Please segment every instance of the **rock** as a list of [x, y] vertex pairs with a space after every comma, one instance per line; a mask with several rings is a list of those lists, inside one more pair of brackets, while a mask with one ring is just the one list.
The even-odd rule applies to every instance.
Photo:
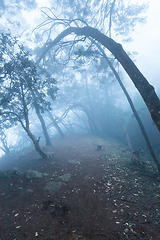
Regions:
[[52, 161], [51, 164], [53, 165], [57, 162], [54, 161]]
[[45, 177], [49, 176], [49, 173], [43, 173], [44, 178]]
[[48, 190], [49, 191], [53, 194], [58, 190], [62, 187], [61, 186], [67, 185], [65, 183], [61, 182], [49, 181], [51, 182], [47, 182], [46, 187], [45, 185], [44, 190]]
[[97, 145], [97, 149], [99, 152], [102, 148], [102, 145], [100, 144]]
[[27, 188], [26, 193], [31, 194], [33, 193], [33, 190], [32, 189], [28, 189]]
[[71, 175], [72, 174], [69, 173], [65, 174], [57, 178], [61, 179], [61, 180], [66, 182], [70, 180], [71, 179]]
[[8, 169], [0, 171], [0, 178], [9, 178], [19, 176], [21, 175], [21, 172], [17, 169], [19, 168], [10, 168], [12, 169]]
[[91, 178], [89, 175], [85, 175], [84, 178], [84, 180], [87, 180]]
[[75, 159], [71, 160], [70, 160], [67, 162], [74, 164], [80, 164], [80, 161]]
[[43, 178], [44, 174], [40, 172], [33, 170], [28, 170], [26, 174], [26, 177], [29, 179], [39, 178]]

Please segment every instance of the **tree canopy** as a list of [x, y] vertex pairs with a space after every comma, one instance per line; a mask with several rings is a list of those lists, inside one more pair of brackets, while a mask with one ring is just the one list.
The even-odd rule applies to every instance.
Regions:
[[[44, 73], [39, 74], [37, 68], [32, 60], [30, 60], [30, 56], [28, 52], [24, 50], [23, 46], [17, 44], [17, 40], [13, 38], [8, 34], [2, 34], [0, 39], [1, 41], [1, 66], [0, 70], [1, 94], [1, 104], [0, 106], [1, 110], [0, 114], [3, 122], [9, 122], [9, 126], [20, 122], [23, 128], [31, 138], [31, 135], [29, 125], [29, 111], [34, 108], [38, 111], [39, 114], [49, 110], [51, 110], [51, 103], [47, 99], [49, 96], [53, 99], [55, 99], [55, 95], [58, 89], [59, 88], [55, 87], [56, 81], [54, 78], [46, 76]], [[34, 141], [34, 144], [39, 143], [36, 141]]]

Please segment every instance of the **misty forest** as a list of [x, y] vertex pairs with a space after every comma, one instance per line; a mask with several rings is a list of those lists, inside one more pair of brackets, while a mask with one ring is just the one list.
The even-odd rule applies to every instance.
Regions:
[[[139, 65], [137, 60], [139, 56], [138, 45], [131, 47], [135, 37], [147, 24], [151, 1], [107, 0], [60, 0], [48, 0], [44, 1], [36, 0], [0, 0], [0, 240], [42, 239], [47, 240], [105, 239], [109, 240], [128, 239], [160, 240], [160, 105], [158, 84], [154, 85], [152, 77], [155, 77], [154, 64], [147, 69], [150, 73], [151, 78], [147, 78]], [[141, 56], [141, 67], [147, 60]], [[144, 51], [149, 51], [149, 47], [144, 44]], [[148, 54], [148, 60], [153, 57]]]

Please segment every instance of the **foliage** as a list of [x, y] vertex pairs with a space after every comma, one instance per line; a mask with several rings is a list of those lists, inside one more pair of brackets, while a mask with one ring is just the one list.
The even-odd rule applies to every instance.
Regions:
[[[97, 29], [111, 37], [113, 32], [124, 37], [122, 39], [129, 41], [131, 40], [130, 34], [134, 31], [135, 26], [138, 24], [144, 24], [146, 20], [145, 13], [148, 8], [148, 4], [135, 4], [137, 3], [132, 4], [128, 1], [120, 0], [109, 0], [105, 1], [99, 0], [88, 0], [84, 2], [80, 1], [64, 0], [60, 1], [58, 0], [53, 3], [51, 9], [43, 8], [42, 12], [45, 17], [44, 24], [40, 24], [45, 28], [45, 34], [46, 32], [45, 25], [49, 23], [50, 27], [48, 32], [50, 36], [52, 30], [53, 32], [57, 25], [62, 24], [66, 25], [64, 27], [76, 25], [81, 27], [87, 24]], [[59, 16], [57, 16], [57, 12], [60, 12]], [[56, 8], [54, 3], [57, 2]], [[62, 8], [66, 10], [62, 12]]]
[[[61, 93], [65, 99], [70, 104], [80, 100], [91, 111], [96, 113], [96, 122], [101, 122], [102, 128], [106, 130], [110, 124], [112, 120], [111, 116], [113, 116], [116, 123], [118, 123], [120, 113], [116, 107], [116, 101], [110, 91], [115, 91], [115, 96], [118, 90], [110, 87], [114, 79], [112, 74], [102, 57], [100, 57], [98, 50], [84, 38], [67, 38], [56, 47], [54, 53], [50, 51], [46, 59], [43, 63], [43, 69], [37, 71], [33, 61], [29, 62], [31, 57], [19, 46], [16, 55], [12, 56], [6, 65], [6, 70], [9, 77], [9, 71], [12, 71], [12, 82], [13, 90], [17, 95], [11, 94], [11, 87], [8, 85], [3, 88], [1, 94], [2, 105], [4, 109], [8, 107], [12, 110], [14, 104], [16, 111], [20, 111], [16, 106], [19, 103], [17, 89], [19, 85], [15, 81], [18, 75], [27, 80], [22, 84], [25, 91], [25, 99], [28, 111], [34, 107], [36, 101], [39, 106], [42, 113], [47, 109], [51, 109], [51, 105], [47, 95], [55, 99], [56, 89], [50, 85], [52, 81], [55, 86], [54, 78], [45, 81], [48, 76], [44, 73], [46, 69], [52, 75], [57, 69], [58, 79], [63, 84], [59, 84], [62, 88]], [[40, 25], [45, 35], [48, 31], [47, 42], [44, 46], [44, 48], [56, 32], [62, 29], [60, 25], [64, 27], [73, 26], [85, 26], [88, 24], [100, 30], [111, 38], [113, 34], [120, 34], [126, 40], [130, 40], [130, 34], [134, 29], [137, 23], [144, 23], [145, 19], [144, 14], [148, 5], [143, 5], [131, 4], [127, 1], [119, 0], [109, 0], [105, 1], [97, 0], [88, 0], [84, 2], [71, 0], [63, 1], [56, 0], [53, 4], [51, 9], [43, 8], [42, 12], [45, 17], [45, 21]], [[30, 3], [33, 3], [32, 8], [36, 7], [35, 2], [30, 0], [22, 1], [18, 6], [18, 1], [14, 0], [10, 5], [11, 7], [6, 8], [8, 2], [5, 0], [5, 10], [14, 15], [14, 11], [9, 11], [14, 8], [23, 11], [25, 6], [31, 7]], [[38, 43], [42, 44], [44, 39], [40, 32], [36, 34]], [[21, 109], [22, 114], [19, 113], [20, 119], [24, 121], [23, 114], [23, 109]], [[85, 80], [89, 87], [90, 93], [87, 97], [87, 88]], [[85, 47], [80, 46], [79, 42], [85, 42]], [[18, 117], [12, 115], [13, 123]], [[111, 128], [118, 132], [113, 123]], [[89, 97], [92, 101], [92, 107], [89, 103]], [[68, 67], [73, 66], [70, 73]], [[36, 75], [46, 75], [40, 78]], [[5, 122], [10, 124], [10, 118]], [[19, 64], [21, 61], [25, 63], [20, 66]], [[25, 68], [25, 75], [21, 74]], [[115, 60], [111, 59], [112, 62], [116, 64]], [[106, 111], [106, 100], [108, 105]], [[66, 108], [66, 101], [63, 107]], [[85, 63], [89, 60], [89, 64]], [[97, 104], [99, 100], [101, 104]], [[8, 114], [9, 118], [12, 116]], [[11, 64], [11, 58], [13, 61]], [[15, 76], [13, 73], [15, 70]]]
[[26, 51], [22, 45], [18, 45], [17, 41], [8, 34], [2, 34], [0, 39], [1, 43], [0, 70], [0, 81], [2, 86], [0, 91], [1, 105], [1, 116], [9, 125], [16, 124], [18, 120], [22, 123], [25, 119], [25, 125], [28, 126], [29, 125], [28, 118], [29, 110], [34, 108], [36, 103], [41, 111], [44, 112], [51, 109], [51, 105], [49, 99], [47, 99], [49, 94], [52, 99], [56, 98], [54, 97], [58, 89], [55, 86], [56, 80], [50, 76], [48, 77], [44, 74], [40, 76], [34, 63], [31, 59], [30, 53]]
[[[0, 3], [0, 26], [1, 30], [6, 31], [6, 29], [10, 29], [10, 30], [14, 35], [21, 36], [27, 29], [29, 25], [28, 20], [26, 21], [27, 12], [29, 14], [30, 12], [35, 10], [37, 6], [37, 4], [36, 0], [21, 0], [23, 1], [15, 0], [10, 0], [12, 1], [6, 0], [1, 0]], [[26, 39], [28, 37], [26, 33], [25, 36]], [[27, 28], [25, 25], [27, 22]]]

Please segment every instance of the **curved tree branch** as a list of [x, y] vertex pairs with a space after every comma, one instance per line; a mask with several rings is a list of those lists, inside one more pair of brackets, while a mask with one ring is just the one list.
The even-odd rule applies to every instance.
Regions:
[[65, 37], [73, 33], [77, 35], [77, 36], [81, 36], [83, 35], [87, 37], [91, 37], [92, 38], [100, 43], [110, 51], [121, 64], [122, 66], [129, 76], [141, 95], [149, 110], [152, 118], [156, 125], [159, 131], [160, 131], [160, 101], [157, 95], [156, 94], [153, 86], [149, 84], [147, 80], [139, 70], [132, 60], [131, 60], [127, 54], [123, 49], [122, 45], [116, 42], [112, 39], [108, 37], [96, 29], [88, 26], [80, 28], [78, 27], [70, 27], [66, 29], [62, 32], [52, 41], [44, 48], [40, 56], [37, 61], [37, 64], [39, 64], [41, 60], [45, 57], [46, 53], [59, 42]]

